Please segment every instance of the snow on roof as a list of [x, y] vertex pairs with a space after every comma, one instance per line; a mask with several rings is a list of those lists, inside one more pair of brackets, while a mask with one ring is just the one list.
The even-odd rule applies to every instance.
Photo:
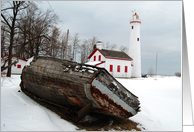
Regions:
[[92, 61], [94, 62], [89, 62], [85, 63], [85, 64], [94, 66], [102, 62], [100, 61]]
[[30, 65], [30, 64], [32, 61], [34, 57], [34, 56], [30, 58], [29, 58], [26, 65]]

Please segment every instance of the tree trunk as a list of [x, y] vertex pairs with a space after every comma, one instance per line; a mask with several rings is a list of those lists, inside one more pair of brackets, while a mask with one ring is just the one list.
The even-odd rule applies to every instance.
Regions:
[[[12, 54], [13, 44], [15, 32], [15, 24], [17, 13], [17, 8], [15, 12], [13, 9], [13, 13], [14, 15], [11, 28], [10, 39], [9, 53], [8, 58], [8, 66], [12, 64]], [[8, 67], [7, 73], [7, 77], [11, 77], [11, 67]]]

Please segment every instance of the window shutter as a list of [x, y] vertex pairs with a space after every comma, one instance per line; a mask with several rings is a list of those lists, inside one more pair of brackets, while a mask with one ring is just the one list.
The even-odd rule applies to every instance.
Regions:
[[118, 65], [117, 68], [117, 72], [120, 72], [120, 65]]
[[110, 72], [113, 72], [113, 65], [110, 65]]
[[21, 68], [21, 65], [19, 64], [18, 63], [17, 68]]
[[128, 71], [128, 67], [126, 65], [125, 67], [125, 73], [129, 72]]
[[99, 61], [101, 61], [101, 55], [99, 55]]

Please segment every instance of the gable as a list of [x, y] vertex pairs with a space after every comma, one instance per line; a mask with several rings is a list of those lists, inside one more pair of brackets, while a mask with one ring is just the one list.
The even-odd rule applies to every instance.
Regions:
[[96, 48], [90, 55], [88, 58], [89, 59], [93, 56], [98, 49]]

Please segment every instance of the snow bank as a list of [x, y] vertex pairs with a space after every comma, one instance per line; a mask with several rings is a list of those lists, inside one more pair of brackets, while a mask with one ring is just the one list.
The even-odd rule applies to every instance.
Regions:
[[35, 102], [23, 93], [17, 91], [20, 90], [19, 84], [20, 82], [20, 76], [18, 75], [12, 75], [12, 77], [10, 78], [1, 78], [1, 131], [74, 131], [76, 130], [76, 126], [62, 119], [57, 115], [49, 110], [41, 106]]
[[122, 83], [126, 88], [134, 94], [139, 97], [140, 102], [141, 110], [138, 114], [130, 118], [132, 120], [141, 124], [145, 127], [147, 131], [181, 131], [182, 129], [182, 93], [181, 82], [181, 78], [175, 77], [165, 77], [163, 78], [156, 78], [157, 79], [156, 81], [155, 78], [136, 79], [118, 79], [118, 81]]
[[[182, 99], [181, 78], [175, 77], [165, 77], [163, 78], [157, 78], [157, 80], [154, 78], [127, 79], [116, 79], [121, 83], [128, 89], [137, 96], [138, 96], [141, 104], [141, 111], [136, 115], [130, 119], [141, 124], [148, 131], [182, 131]], [[60, 118], [59, 116], [47, 109], [38, 104], [31, 99], [22, 92], [18, 92], [20, 89], [19, 85], [20, 83], [20, 75], [12, 75], [11, 78], [2, 77], [1, 80], [1, 131], [76, 131], [76, 126], [69, 122]]]

